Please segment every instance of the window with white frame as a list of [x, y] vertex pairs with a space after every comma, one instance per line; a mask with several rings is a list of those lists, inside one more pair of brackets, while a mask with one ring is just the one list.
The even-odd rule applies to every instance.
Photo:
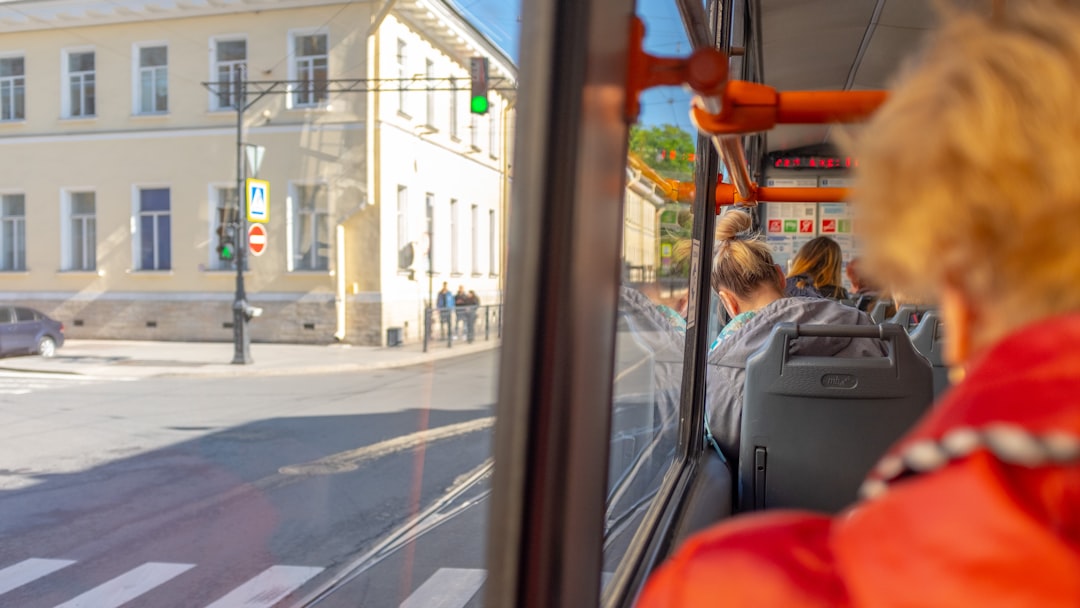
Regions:
[[400, 254], [409, 243], [409, 231], [408, 222], [409, 206], [408, 191], [406, 186], [399, 185], [397, 188], [397, 212], [396, 216], [397, 226], [397, 236], [398, 268], [403, 269], [408, 267], [403, 258]]
[[473, 113], [470, 113], [470, 143], [473, 149], [479, 150], [480, 135], [479, 134], [479, 123], [477, 114]]
[[432, 82], [435, 77], [434, 71], [434, 62], [429, 59], [425, 59], [425, 79], [427, 80], [428, 88], [426, 92], [425, 103], [425, 124], [430, 127], [433, 127], [435, 123], [435, 113], [436, 109], [435, 92]]
[[22, 271], [26, 269], [25, 250], [25, 196], [21, 194], [5, 194], [0, 196], [0, 270], [7, 271]]
[[92, 117], [96, 115], [96, 89], [95, 56], [94, 51], [67, 51], [63, 66], [64, 70], [64, 97], [63, 101], [66, 117]]
[[214, 71], [212, 78], [216, 83], [215, 109], [236, 108], [242, 95], [246, 72], [246, 39], [221, 39], [214, 42]]
[[25, 66], [23, 57], [6, 57], [0, 59], [0, 120], [6, 121], [23, 120], [25, 116]]
[[479, 206], [474, 203], [471, 207], [470, 227], [471, 247], [471, 259], [472, 274], [477, 276], [480, 272], [480, 253], [479, 230]]
[[171, 219], [170, 202], [171, 194], [169, 188], [141, 188], [138, 192], [138, 221], [137, 225], [138, 257], [138, 269], [145, 271], [171, 270]]
[[406, 93], [405, 88], [408, 76], [408, 67], [407, 44], [404, 40], [398, 38], [397, 43], [397, 57], [396, 55], [398, 78], [399, 78], [398, 87], [398, 106], [399, 112], [407, 115], [406, 98]]
[[70, 271], [92, 271], [96, 269], [96, 194], [92, 191], [72, 191], [65, 194], [64, 207], [65, 223], [61, 235], [65, 246], [63, 264], [63, 269]]
[[499, 113], [493, 104], [488, 114], [489, 118], [489, 153], [492, 158], [498, 158], [499, 152], [499, 134], [500, 128]]
[[294, 107], [315, 106], [326, 101], [328, 97], [328, 36], [324, 33], [293, 35], [294, 74], [291, 79], [297, 81], [293, 93], [292, 102]]
[[164, 113], [168, 111], [168, 51], [166, 46], [162, 45], [138, 47], [137, 60], [137, 113], [144, 114]]
[[330, 249], [330, 222], [328, 188], [326, 184], [292, 184], [292, 252], [293, 256], [292, 271], [324, 271], [329, 269]]
[[499, 257], [498, 240], [498, 225], [496, 221], [496, 214], [495, 210], [489, 210], [488, 214], [489, 220], [489, 272], [491, 276], [498, 276], [498, 261]]
[[456, 199], [450, 200], [450, 241], [451, 269], [451, 274], [460, 274], [459, 242], [460, 238], [459, 231], [460, 227], [459, 214], [459, 205]]
[[[211, 270], [228, 270], [234, 267], [232, 262], [221, 259], [217, 251], [219, 237], [218, 232], [223, 220], [223, 213], [227, 216], [233, 213], [237, 207], [236, 186], [216, 186], [211, 189], [212, 194], [210, 202], [210, 226], [211, 244], [209, 248], [209, 261], [207, 268]], [[244, 243], [234, 243], [235, 246], [242, 246]], [[250, 256], [245, 256], [245, 262], [248, 262]]]
[[456, 90], [457, 86], [457, 79], [451, 76], [450, 81], [450, 98], [449, 102], [450, 122], [450, 136], [455, 139], [459, 139], [459, 100], [460, 92]]

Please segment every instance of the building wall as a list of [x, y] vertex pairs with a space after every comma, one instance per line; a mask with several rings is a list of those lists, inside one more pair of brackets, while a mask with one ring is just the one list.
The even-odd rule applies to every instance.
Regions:
[[[370, 2], [240, 11], [235, 7], [207, 8], [222, 13], [100, 25], [2, 32], [0, 55], [25, 58], [26, 112], [23, 120], [0, 121], [0, 194], [22, 194], [25, 201], [25, 269], [0, 272], [0, 297], [35, 306], [65, 322], [69, 337], [206, 340], [229, 340], [235, 272], [216, 261], [216, 188], [236, 187], [236, 111], [217, 109], [213, 95], [201, 84], [214, 79], [213, 64], [217, 39], [246, 39], [248, 80], [296, 79], [291, 36], [315, 32], [327, 34], [329, 78], [377, 78], [397, 76], [397, 38], [408, 39], [411, 74], [469, 77], [460, 53], [446, 41], [431, 41], [423, 33], [437, 30], [408, 26], [409, 17], [425, 0], [400, 3], [402, 17], [391, 15], [370, 41], [365, 26], [373, 17]], [[267, 150], [258, 176], [271, 182], [267, 253], [249, 260], [246, 285], [250, 301], [266, 311], [250, 325], [255, 341], [328, 342], [336, 337], [360, 344], [382, 344], [386, 327], [412, 323], [411, 338], [418, 339], [420, 311], [427, 297], [424, 192], [437, 195], [436, 234], [445, 229], [450, 196], [495, 212], [495, 218], [481, 212], [483, 245], [489, 243], [485, 222], [501, 220], [504, 197], [499, 193], [506, 163], [481, 119], [481, 150], [471, 149], [467, 93], [459, 97], [460, 132], [456, 139], [449, 134], [450, 91], [442, 91], [432, 104], [434, 117], [412, 108], [413, 117], [397, 113], [397, 92], [333, 94], [315, 107], [295, 108], [291, 96], [271, 95], [257, 101], [244, 116], [245, 141]], [[140, 268], [139, 188], [168, 188], [171, 226], [170, 269], [146, 271]], [[298, 268], [298, 195], [302, 186], [325, 187], [328, 214], [318, 249], [326, 262], [313, 271]], [[168, 47], [168, 112], [140, 115], [136, 93], [138, 52], [143, 43]], [[94, 192], [97, 247], [93, 271], [71, 271], [66, 254], [72, 246], [67, 200], [72, 192]], [[64, 52], [93, 50], [96, 112], [93, 117], [64, 118]], [[400, 182], [410, 189], [409, 238], [418, 249], [412, 279], [398, 272], [396, 190]], [[498, 294], [489, 258], [500, 256], [481, 247], [485, 257], [471, 286], [489, 302]], [[437, 267], [450, 248], [436, 236], [436, 280], [449, 274]], [[409, 108], [428, 103], [426, 91], [407, 92]], [[338, 306], [345, 307], [345, 326], [338, 327]]]

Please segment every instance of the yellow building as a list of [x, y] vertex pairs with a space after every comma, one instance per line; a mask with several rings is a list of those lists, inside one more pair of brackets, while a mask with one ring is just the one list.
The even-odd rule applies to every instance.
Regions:
[[[250, 326], [255, 341], [383, 343], [387, 327], [403, 327], [407, 341], [419, 339], [423, 307], [428, 299], [428, 242], [436, 291], [443, 280], [478, 291], [484, 304], [497, 302], [508, 183], [508, 146], [516, 73], [511, 61], [442, 0], [349, 3], [284, 0], [27, 0], [0, 4], [0, 221], [0, 291], [4, 299], [34, 306], [64, 322], [70, 337], [205, 340], [230, 340], [235, 271], [217, 255], [218, 208], [235, 196], [237, 177], [237, 100], [244, 81], [291, 81], [253, 103], [243, 114], [243, 144], [265, 150], [257, 176], [270, 182], [270, 207], [266, 253], [250, 259], [246, 279], [249, 301], [266, 312]], [[469, 59], [487, 57], [491, 78], [506, 84], [490, 94], [491, 110], [482, 117], [469, 112]]]

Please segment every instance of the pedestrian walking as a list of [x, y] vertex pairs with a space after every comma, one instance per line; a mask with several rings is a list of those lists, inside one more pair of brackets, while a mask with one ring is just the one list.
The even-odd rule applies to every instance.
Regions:
[[438, 293], [436, 300], [436, 306], [438, 310], [440, 318], [440, 339], [446, 339], [449, 331], [452, 331], [452, 317], [456, 302], [455, 298], [448, 288], [448, 284], [444, 282], [441, 289]]

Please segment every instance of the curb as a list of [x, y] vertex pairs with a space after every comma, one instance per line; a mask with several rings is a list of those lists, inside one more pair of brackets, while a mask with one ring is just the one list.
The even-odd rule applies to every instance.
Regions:
[[[146, 374], [130, 373], [136, 370], [125, 369], [126, 375], [142, 378], [212, 378], [297, 376], [383, 370], [421, 365], [437, 361], [487, 352], [500, 347], [500, 341], [495, 340], [488, 342], [439, 351], [426, 354], [420, 353], [410, 357], [395, 360], [346, 363], [303, 365], [295, 367], [258, 368], [246, 366], [235, 366], [223, 369], [173, 371], [169, 368], [157, 368], [161, 371], [151, 371], [152, 368], [143, 368]], [[90, 375], [101, 376], [101, 366], [94, 371], [47, 370], [23, 367], [0, 366], [0, 371], [79, 376]], [[109, 373], [120, 368], [105, 366]]]

